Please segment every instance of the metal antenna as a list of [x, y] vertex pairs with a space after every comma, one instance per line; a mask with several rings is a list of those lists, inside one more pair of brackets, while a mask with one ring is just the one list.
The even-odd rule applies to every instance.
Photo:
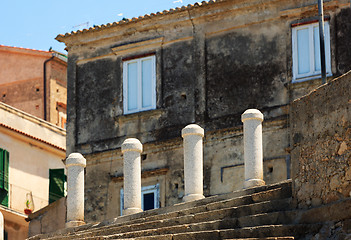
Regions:
[[83, 23], [73, 26], [72, 29], [76, 28], [80, 28], [81, 26], [85, 26], [85, 28], [88, 28], [89, 26], [89, 22], [84, 22], [86, 23]]

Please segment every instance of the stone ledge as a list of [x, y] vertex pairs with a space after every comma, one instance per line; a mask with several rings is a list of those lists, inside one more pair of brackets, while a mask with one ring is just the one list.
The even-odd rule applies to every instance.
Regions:
[[[143, 178], [151, 177], [153, 176], [164, 175], [168, 173], [169, 168], [161, 168], [157, 169], [149, 170], [142, 171], [141, 176]], [[124, 177], [123, 174], [119, 174], [121, 175], [111, 175], [111, 180], [115, 181], [115, 182], [119, 181], [123, 181]]]
[[303, 211], [299, 217], [298, 222], [300, 223], [307, 224], [323, 222], [330, 221], [340, 221], [346, 219], [351, 219], [351, 198], [347, 198], [330, 204], [324, 205], [314, 208], [313, 208]]

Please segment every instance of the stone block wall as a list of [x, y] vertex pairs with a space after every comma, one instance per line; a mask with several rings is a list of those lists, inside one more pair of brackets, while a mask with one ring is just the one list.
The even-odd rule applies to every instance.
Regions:
[[294, 192], [298, 206], [302, 208], [330, 203], [345, 198], [350, 197], [351, 191], [351, 96], [350, 92], [351, 86], [351, 71], [329, 83], [318, 88], [302, 98], [297, 100], [292, 103], [290, 117], [292, 151], [291, 149], [292, 171], [292, 175], [294, 186]]
[[51, 204], [35, 212], [28, 216], [26, 220], [30, 221], [29, 226], [29, 230], [28, 235], [29, 237], [34, 236], [38, 234], [43, 234], [53, 232], [65, 228], [66, 216], [66, 198], [64, 197]]

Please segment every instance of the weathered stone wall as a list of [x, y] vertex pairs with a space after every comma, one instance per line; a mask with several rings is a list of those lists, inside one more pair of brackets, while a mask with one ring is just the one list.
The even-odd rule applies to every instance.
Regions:
[[316, 206], [336, 201], [351, 196], [351, 97], [350, 93], [351, 85], [351, 71], [347, 74], [317, 89], [306, 96], [292, 103], [290, 116], [292, 151], [291, 149], [292, 167], [292, 176], [294, 184], [294, 191], [299, 207], [303, 207]]
[[29, 226], [28, 237], [34, 236], [39, 234], [43, 234], [53, 232], [65, 228], [66, 216], [66, 198], [64, 197], [51, 204], [28, 216], [28, 220], [30, 221]]
[[[137, 137], [144, 145], [144, 159], [142, 163], [142, 172], [155, 171], [153, 175], [143, 176], [142, 185], [160, 183], [161, 206], [167, 206], [180, 202], [184, 192], [182, 144], [180, 136], [181, 129], [191, 123], [196, 123], [205, 129], [204, 150], [204, 196], [234, 191], [243, 187], [243, 151], [241, 114], [248, 108], [258, 108], [264, 115], [263, 129], [264, 179], [268, 184], [290, 178], [290, 157], [286, 150], [291, 146], [288, 125], [289, 105], [292, 100], [305, 94], [319, 84], [319, 79], [292, 84], [292, 59], [291, 24], [297, 21], [316, 17], [319, 11], [314, 1], [240, 1], [228, 0], [176, 11], [172, 13], [146, 17], [90, 30], [57, 39], [65, 42], [69, 50], [68, 69], [68, 122], [67, 153], [81, 152], [87, 158], [86, 179], [86, 218], [88, 222], [110, 218], [119, 214], [119, 193], [123, 183], [120, 178], [123, 167], [120, 146], [127, 137]], [[154, 53], [156, 60], [156, 110], [123, 115], [123, 59]], [[331, 25], [332, 69], [334, 76], [344, 73], [346, 68], [337, 68], [347, 60], [348, 53], [341, 54], [339, 49], [346, 49], [349, 43], [347, 30], [336, 30], [336, 24], [350, 30], [349, 24], [344, 24], [348, 15], [348, 0], [325, 2], [325, 14], [329, 16]], [[169, 171], [159, 173], [157, 169], [165, 169]]]

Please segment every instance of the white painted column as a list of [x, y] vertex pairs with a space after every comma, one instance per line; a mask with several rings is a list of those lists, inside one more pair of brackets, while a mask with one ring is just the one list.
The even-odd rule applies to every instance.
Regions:
[[143, 211], [141, 207], [141, 159], [140, 155], [142, 151], [142, 145], [138, 139], [132, 138], [128, 138], [123, 142], [122, 147], [122, 152], [124, 156], [124, 204], [123, 215], [128, 215], [136, 213]]
[[4, 218], [2, 213], [0, 211], [0, 240], [4, 240]]
[[242, 115], [242, 120], [244, 127], [243, 136], [244, 134], [244, 150], [245, 172], [245, 177], [244, 188], [248, 188], [258, 186], [265, 185], [265, 182], [263, 180], [263, 161], [262, 138], [262, 128], [263, 114], [259, 110], [255, 109], [247, 109]]
[[204, 198], [203, 191], [203, 145], [204, 129], [199, 126], [195, 124], [191, 124], [182, 129], [182, 136], [184, 140], [183, 144], [184, 146], [184, 174], [185, 194], [182, 201], [186, 202], [196, 200]]
[[79, 153], [71, 153], [68, 157], [66, 161], [67, 175], [67, 213], [66, 228], [75, 227], [85, 224], [84, 219], [84, 169], [86, 166], [86, 159]]

